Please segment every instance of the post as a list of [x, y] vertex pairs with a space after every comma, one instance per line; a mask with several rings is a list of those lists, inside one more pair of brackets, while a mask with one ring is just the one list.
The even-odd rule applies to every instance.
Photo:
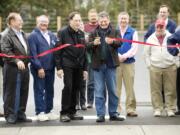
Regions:
[[180, 25], [180, 11], [177, 15], [177, 24]]
[[140, 30], [143, 31], [144, 31], [144, 15], [142, 14], [140, 14]]
[[57, 16], [57, 32], [61, 27], [61, 17], [59, 16]]
[[2, 17], [0, 17], [0, 33], [2, 30]]

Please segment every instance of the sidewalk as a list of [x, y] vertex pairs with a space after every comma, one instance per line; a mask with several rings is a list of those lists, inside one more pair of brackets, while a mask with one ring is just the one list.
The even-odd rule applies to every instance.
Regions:
[[44, 135], [179, 135], [180, 131], [180, 126], [173, 125], [165, 126], [154, 125], [146, 126], [138, 126], [134, 125], [128, 126], [127, 125], [119, 126], [110, 125], [102, 126], [98, 125], [100, 126], [74, 126], [54, 127], [34, 127], [14, 128], [0, 128], [0, 135]]

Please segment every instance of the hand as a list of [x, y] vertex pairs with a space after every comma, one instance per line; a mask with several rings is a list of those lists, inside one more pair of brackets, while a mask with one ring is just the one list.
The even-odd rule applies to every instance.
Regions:
[[180, 57], [180, 52], [176, 55]]
[[106, 36], [105, 40], [107, 44], [113, 44], [114, 39], [107, 37]]
[[57, 75], [60, 79], [61, 78], [64, 76], [64, 73], [62, 69], [61, 69], [57, 71]]
[[86, 32], [85, 37], [85, 41], [88, 42], [89, 42], [89, 36]]
[[119, 60], [120, 62], [124, 62], [127, 58], [120, 56], [119, 55]]
[[87, 71], [83, 71], [83, 80], [87, 80], [88, 78], [88, 72]]
[[24, 70], [25, 68], [24, 62], [22, 61], [18, 61], [17, 64], [18, 69], [20, 70]]
[[94, 45], [96, 45], [96, 46], [101, 44], [100, 39], [100, 37], [96, 37], [94, 41]]
[[38, 74], [39, 78], [44, 78], [45, 77], [45, 73], [43, 68], [42, 68], [38, 70]]

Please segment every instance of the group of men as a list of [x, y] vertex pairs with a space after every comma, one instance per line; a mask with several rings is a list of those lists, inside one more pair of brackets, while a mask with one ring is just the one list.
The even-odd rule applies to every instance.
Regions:
[[[118, 24], [116, 28], [112, 27], [108, 13], [103, 11], [97, 14], [96, 10], [93, 9], [88, 12], [89, 22], [83, 26], [80, 13], [76, 12], [70, 13], [68, 17], [68, 25], [59, 31], [56, 37], [52, 32], [48, 30], [49, 21], [49, 17], [45, 15], [38, 16], [36, 19], [36, 27], [27, 38], [22, 30], [23, 21], [19, 13], [10, 13], [7, 19], [7, 23], [8, 27], [6, 31], [2, 36], [1, 43], [1, 52], [14, 57], [3, 57], [3, 88], [4, 116], [7, 122], [13, 124], [20, 122], [31, 122], [32, 120], [27, 118], [25, 114], [28, 96], [29, 86], [29, 61], [30, 63], [30, 71], [32, 74], [34, 82], [33, 84], [35, 107], [35, 112], [39, 121], [44, 121], [57, 119], [58, 115], [53, 112], [54, 85], [55, 67], [57, 70], [57, 76], [63, 79], [64, 85], [62, 92], [60, 118], [60, 122], [69, 122], [72, 120], [83, 120], [83, 116], [77, 114], [77, 107], [80, 101], [80, 106], [82, 110], [86, 110], [86, 105], [85, 92], [87, 83], [87, 98], [88, 108], [92, 108], [95, 99], [95, 105], [97, 117], [96, 122], [105, 122], [106, 108], [106, 102], [108, 99], [108, 112], [110, 121], [123, 121], [126, 119], [119, 114], [122, 112], [121, 103], [122, 80], [124, 82], [126, 94], [126, 112], [128, 117], [137, 117], [135, 91], [134, 92], [135, 59], [134, 57], [137, 52], [138, 47], [138, 43], [121, 42], [115, 38], [121, 38], [131, 40], [138, 41], [138, 35], [136, 30], [129, 25], [129, 14], [126, 12], [121, 12], [118, 16]], [[154, 111], [154, 116], [161, 116], [164, 108], [167, 112], [167, 116], [173, 116], [176, 109], [176, 68], [174, 55], [180, 56], [178, 48], [167, 48], [167, 44], [173, 44], [180, 43], [179, 30], [173, 35], [169, 34], [175, 32], [176, 25], [173, 21], [168, 19], [168, 7], [164, 5], [160, 7], [157, 21], [149, 28], [144, 41], [160, 46], [147, 46], [144, 50], [145, 61], [150, 72], [151, 99]], [[62, 49], [41, 57], [36, 57], [41, 53], [60, 46], [67, 46]], [[178, 96], [178, 110], [175, 114], [180, 114], [180, 99]], [[179, 93], [177, 86], [177, 93]], [[18, 57], [19, 55], [24, 57]]]
[[[178, 34], [175, 31], [176, 27], [176, 23], [172, 20], [168, 18], [169, 14], [169, 9], [167, 5], [161, 5], [159, 11], [159, 15], [158, 13], [157, 19], [149, 28], [146, 34], [145, 33], [145, 38], [144, 40], [148, 43], [154, 44], [158, 46], [148, 46], [144, 47], [144, 52], [145, 62], [149, 70], [150, 78], [151, 100], [154, 111], [154, 116], [157, 117], [163, 116], [163, 112], [165, 111], [167, 116], [171, 117], [180, 114], [179, 111], [179, 102], [180, 96], [176, 97], [177, 94], [178, 96], [179, 90], [179, 73], [177, 72], [179, 69], [178, 61], [176, 61], [176, 59], [173, 55], [178, 55], [174, 51], [178, 52], [176, 47], [172, 48], [168, 47], [168, 45], [172, 45], [178, 43], [177, 38], [176, 36], [176, 41], [174, 37]], [[176, 98], [177, 100], [177, 107], [176, 104]], [[176, 106], [177, 108], [177, 113], [176, 110]], [[177, 84], [177, 89], [176, 87]]]

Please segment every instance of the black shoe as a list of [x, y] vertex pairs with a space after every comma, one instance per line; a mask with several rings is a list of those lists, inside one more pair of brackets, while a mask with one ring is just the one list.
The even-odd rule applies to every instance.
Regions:
[[110, 116], [109, 120], [112, 121], [124, 121], [126, 119], [123, 117], [121, 117], [117, 115], [113, 116]]
[[16, 116], [11, 114], [10, 116], [9, 114], [9, 116], [5, 118], [7, 123], [12, 124], [16, 124], [17, 119]]
[[32, 119], [24, 118], [19, 118], [18, 117], [17, 122], [32, 122]]
[[93, 105], [92, 104], [88, 104], [87, 107], [87, 108], [91, 109], [89, 108], [93, 108]]
[[71, 120], [69, 116], [67, 115], [61, 115], [60, 117], [60, 121], [63, 122], [70, 122]]
[[4, 114], [0, 112], [0, 117], [4, 117]]
[[96, 122], [105, 122], [105, 117], [103, 116], [98, 116], [98, 119], [97, 117]]
[[23, 112], [18, 112], [17, 121], [18, 122], [32, 122], [32, 120], [27, 118], [25, 113]]
[[84, 119], [83, 116], [81, 116], [77, 114], [72, 114], [68, 115], [71, 120], [83, 120]]
[[82, 105], [81, 108], [81, 110], [87, 110], [86, 106], [84, 105]]
[[179, 109], [176, 113], [175, 111], [175, 115], [180, 115], [180, 111]]

